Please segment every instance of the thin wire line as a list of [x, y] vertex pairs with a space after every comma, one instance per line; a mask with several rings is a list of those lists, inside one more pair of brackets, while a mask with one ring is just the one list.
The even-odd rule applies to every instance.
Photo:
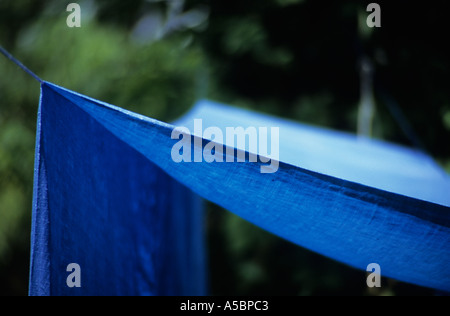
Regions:
[[379, 96], [383, 104], [385, 105], [403, 133], [414, 147], [424, 152], [427, 152], [426, 148], [418, 135], [415, 131], [410, 122], [406, 117], [399, 105], [393, 97], [389, 94], [387, 90], [380, 81], [377, 81], [376, 84], [377, 95]]
[[1, 46], [0, 47], [0, 53], [1, 53], [6, 57], [17, 65], [23, 70], [31, 76], [40, 83], [43, 83], [43, 80], [41, 79], [35, 74], [25, 66], [18, 60], [14, 57], [7, 51]]

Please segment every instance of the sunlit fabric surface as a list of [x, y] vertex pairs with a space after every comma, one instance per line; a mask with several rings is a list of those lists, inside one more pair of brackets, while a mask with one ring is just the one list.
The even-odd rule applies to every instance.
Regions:
[[[450, 179], [428, 156], [416, 151], [377, 141], [357, 138], [351, 135], [303, 125], [206, 101], [199, 102], [194, 109], [172, 126], [86, 97], [48, 83], [43, 83], [37, 135], [30, 278], [30, 295], [206, 295], [202, 207], [201, 197], [217, 204], [270, 232], [308, 249], [362, 270], [370, 263], [378, 263], [384, 276], [415, 284], [446, 291], [450, 291]], [[171, 155], [172, 146], [179, 140], [170, 139], [174, 125], [187, 127], [194, 132], [193, 119], [203, 119], [203, 129], [210, 127], [280, 127], [280, 164], [277, 173], [266, 174], [260, 173], [260, 163], [248, 162], [235, 163], [173, 162]], [[68, 288], [66, 266], [77, 262], [81, 267], [82, 288]], [[202, 150], [193, 140], [192, 152]]]

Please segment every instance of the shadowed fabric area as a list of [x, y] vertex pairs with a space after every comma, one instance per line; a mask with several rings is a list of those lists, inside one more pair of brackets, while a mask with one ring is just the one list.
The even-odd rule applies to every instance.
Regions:
[[[280, 131], [279, 148], [280, 165], [276, 173], [260, 173], [261, 162], [224, 163], [214, 162], [174, 163], [170, 151], [178, 140], [170, 139], [175, 126], [144, 117], [44, 82], [42, 88], [37, 132], [30, 283], [30, 295], [207, 295], [201, 197], [219, 205], [262, 228], [303, 247], [364, 271], [369, 263], [378, 263], [384, 276], [419, 285], [446, 291], [450, 290], [450, 274], [447, 269], [450, 261], [450, 179], [426, 154], [394, 145], [303, 125], [205, 101], [199, 102], [195, 108], [175, 124], [191, 128], [193, 119], [203, 119], [204, 127], [251, 126], [278, 127]], [[68, 288], [66, 266], [77, 262], [81, 266], [82, 288]], [[199, 148], [198, 142], [192, 141], [192, 152], [201, 151], [207, 139], [203, 139]]]

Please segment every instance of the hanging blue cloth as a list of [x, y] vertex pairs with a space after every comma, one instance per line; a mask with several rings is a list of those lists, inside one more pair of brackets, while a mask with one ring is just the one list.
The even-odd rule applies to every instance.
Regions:
[[[39, 111], [35, 168], [30, 280], [29, 291], [32, 295], [206, 295], [203, 229], [203, 206], [201, 198], [173, 179], [141, 153], [116, 136], [86, 110], [82, 104], [96, 105], [97, 110], [106, 110], [95, 103], [46, 83], [42, 87], [41, 105]], [[71, 276], [66, 267], [74, 262], [80, 266], [81, 288], [69, 287], [66, 279]], [[151, 137], [142, 143], [149, 148], [153, 147]]]
[[[384, 276], [419, 285], [450, 292], [450, 178], [431, 158], [420, 152], [379, 141], [358, 138], [353, 135], [308, 126], [202, 100], [184, 117], [172, 125], [150, 119], [44, 82], [42, 88], [37, 134], [30, 278], [30, 295], [207, 295], [201, 197], [217, 204], [262, 228], [301, 246], [364, 271], [369, 263], [378, 263]], [[228, 127], [267, 128], [268, 149], [278, 148], [277, 156], [271, 151], [271, 172], [261, 172], [269, 164], [267, 159], [251, 160], [251, 156], [260, 152], [250, 145], [232, 147], [233, 155], [245, 154], [244, 162], [226, 162], [230, 147], [223, 146], [223, 153], [217, 151], [226, 140], [202, 132], [211, 127], [225, 132]], [[208, 145], [215, 144], [215, 155], [223, 155], [223, 161], [176, 162], [173, 158], [173, 150], [181, 140], [173, 136], [175, 125], [191, 132], [189, 146], [178, 153], [200, 157]], [[81, 268], [81, 288], [72, 288], [67, 285], [69, 263], [77, 263]], [[271, 127], [278, 128], [278, 138], [270, 139]], [[202, 119], [202, 128], [195, 127], [197, 119]]]

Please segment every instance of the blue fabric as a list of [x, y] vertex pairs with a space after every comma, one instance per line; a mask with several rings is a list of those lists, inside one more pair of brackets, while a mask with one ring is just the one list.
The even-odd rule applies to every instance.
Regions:
[[[206, 293], [202, 220], [202, 203], [199, 197], [170, 177], [140, 153], [114, 135], [82, 108], [67, 98], [67, 93], [48, 84], [43, 84], [41, 104], [39, 114], [36, 156], [35, 197], [33, 213], [30, 295], [202, 295]], [[66, 269], [71, 262], [81, 266], [81, 288], [69, 288], [65, 282], [69, 274]]]
[[[316, 252], [364, 271], [369, 263], [379, 263], [383, 276], [450, 292], [450, 179], [430, 158], [422, 153], [398, 146], [299, 124], [206, 101], [199, 102], [190, 113], [172, 125], [144, 117], [47, 83], [43, 83], [37, 137], [30, 282], [30, 295], [91, 295], [102, 294], [125, 295], [192, 295], [205, 294], [205, 269], [200, 196], [283, 238]], [[186, 126], [193, 132], [193, 119], [203, 119], [203, 127], [280, 127], [280, 164], [277, 173], [260, 173], [261, 163], [173, 162], [171, 155], [172, 148], [178, 140], [170, 139], [174, 126]], [[80, 264], [82, 271], [82, 287], [74, 289], [66, 287], [67, 265], [72, 262]], [[200, 143], [192, 140], [192, 152], [201, 150], [209, 140], [204, 138]]]

